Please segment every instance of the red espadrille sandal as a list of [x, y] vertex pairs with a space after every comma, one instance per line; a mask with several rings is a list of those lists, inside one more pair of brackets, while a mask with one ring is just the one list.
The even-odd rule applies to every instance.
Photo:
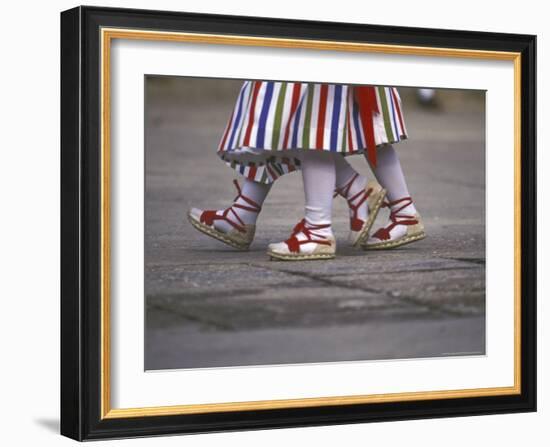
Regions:
[[[251, 212], [259, 213], [262, 207], [249, 198], [242, 195], [241, 189], [237, 180], [233, 180], [238, 192], [238, 194], [232, 206], [223, 210], [201, 210], [193, 207], [188, 213], [188, 218], [193, 227], [205, 234], [231, 246], [238, 249], [244, 250], [248, 249], [255, 235], [255, 225], [245, 224], [235, 209], [242, 209]], [[233, 228], [225, 233], [215, 227], [215, 220], [223, 220]], [[240, 199], [248, 205], [239, 204], [235, 203]]]
[[[353, 183], [360, 174], [355, 174], [345, 186], [336, 190], [335, 195], [340, 195], [347, 200], [348, 205], [352, 213], [350, 217], [350, 232], [348, 238], [349, 243], [353, 246], [357, 247], [366, 242], [371, 228], [383, 203], [386, 194], [386, 190], [380, 186], [376, 181], [369, 181], [365, 188], [350, 198], [348, 195]], [[368, 216], [366, 220], [358, 218], [358, 211], [361, 206], [368, 206]]]
[[335, 257], [336, 247], [336, 242], [333, 236], [325, 236], [319, 233], [319, 230], [329, 228], [330, 224], [322, 225], [316, 225], [308, 224], [304, 218], [295, 227], [289, 239], [284, 242], [269, 244], [267, 253], [272, 259], [288, 261], [331, 259]]
[[411, 197], [405, 197], [392, 202], [385, 202], [382, 207], [388, 207], [392, 210], [390, 214], [390, 221], [388, 225], [377, 230], [367, 241], [363, 246], [364, 249], [387, 249], [399, 247], [425, 238], [424, 226], [421, 217], [419, 213], [411, 214], [403, 214], [401, 211], [413, 203]]

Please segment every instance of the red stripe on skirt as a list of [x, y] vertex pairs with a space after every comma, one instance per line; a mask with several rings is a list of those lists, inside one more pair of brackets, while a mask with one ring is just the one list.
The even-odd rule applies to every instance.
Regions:
[[278, 174], [273, 171], [269, 164], [266, 164], [266, 168], [269, 174], [271, 175], [272, 179], [276, 179], [278, 178]]
[[288, 141], [290, 130], [291, 123], [293, 119], [295, 113], [297, 109], [301, 88], [301, 83], [294, 83], [291, 101], [291, 106], [289, 119], [287, 125], [285, 132], [283, 147], [287, 148]]
[[250, 142], [251, 133], [255, 116], [255, 109], [258, 92], [261, 86], [261, 82], [256, 81], [254, 85], [253, 95], [251, 103], [249, 110], [249, 118], [244, 140], [243, 143], [244, 146], [249, 146]]
[[[403, 135], [405, 131], [405, 129], [398, 99], [397, 99], [394, 88], [391, 88], [392, 96], [394, 100], [395, 105], [398, 113], [398, 116], [401, 128], [402, 134]], [[399, 137], [401, 136], [400, 134]]]
[[322, 149], [324, 141], [324, 125], [325, 121], [327, 100], [328, 92], [328, 85], [324, 84], [321, 87], [318, 118], [317, 124], [316, 147], [318, 149]]
[[254, 180], [257, 170], [258, 169], [254, 166], [252, 165], [248, 168], [250, 168], [249, 172], [248, 177], [250, 180]]
[[367, 157], [369, 162], [374, 166], [376, 166], [376, 148], [374, 132], [373, 118], [373, 114], [378, 112], [378, 107], [374, 87], [359, 86], [355, 88], [355, 93], [358, 104], [367, 150]]
[[221, 151], [225, 151], [225, 144], [227, 139], [228, 133], [229, 135], [229, 130], [232, 126], [231, 125], [233, 120], [234, 114], [234, 109], [225, 130], [220, 147]]

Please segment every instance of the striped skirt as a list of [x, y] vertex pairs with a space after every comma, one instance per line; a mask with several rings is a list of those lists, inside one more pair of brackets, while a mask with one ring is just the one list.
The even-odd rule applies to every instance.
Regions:
[[335, 152], [347, 155], [368, 152], [370, 162], [375, 162], [376, 146], [398, 142], [407, 137], [401, 101], [397, 89], [390, 87], [367, 87], [342, 85], [262, 81], [245, 81], [242, 87], [218, 148], [218, 154], [226, 163], [246, 178], [263, 183], [272, 183], [283, 174], [295, 171], [300, 168], [300, 152], [304, 150], [321, 150]]

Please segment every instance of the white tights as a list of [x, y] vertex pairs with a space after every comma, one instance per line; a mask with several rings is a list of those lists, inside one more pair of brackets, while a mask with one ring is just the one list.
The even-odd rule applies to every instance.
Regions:
[[[305, 222], [311, 226], [326, 225], [331, 225], [332, 219], [332, 211], [333, 195], [335, 188], [340, 190], [351, 182], [346, 191], [346, 198], [352, 197], [365, 188], [366, 184], [366, 178], [356, 172], [341, 154], [310, 150], [303, 153], [302, 158], [302, 174], [305, 197]], [[358, 210], [358, 217], [365, 220], [369, 210], [365, 205]], [[330, 226], [316, 231], [324, 236], [332, 236], [332, 230]]]
[[[387, 190], [387, 199], [391, 202], [410, 196], [406, 182], [397, 153], [391, 144], [381, 146], [377, 148], [377, 166], [372, 168], [373, 172], [381, 186]], [[404, 214], [416, 214], [416, 209], [413, 202], [401, 211]]]
[[[335, 188], [340, 190], [352, 180], [346, 199], [352, 197], [365, 188], [367, 180], [364, 176], [358, 174], [345, 159], [342, 155], [323, 151], [315, 151], [311, 150], [304, 152], [302, 159], [302, 172], [306, 202], [305, 211], [306, 221], [311, 224], [320, 225], [331, 223], [332, 202], [332, 192]], [[410, 196], [403, 171], [397, 153], [391, 143], [377, 148], [377, 164], [373, 171], [378, 181], [387, 191], [387, 198], [391, 202]], [[399, 211], [403, 214], [417, 214], [414, 202]], [[358, 218], [365, 220], [368, 213], [366, 205], [358, 210]], [[401, 207], [403, 203], [399, 203], [396, 207]], [[352, 181], [356, 173], [357, 177]], [[331, 233], [331, 229], [326, 231]]]
[[[241, 186], [241, 195], [251, 200], [261, 207], [271, 188], [271, 185], [262, 184], [245, 178]], [[230, 212], [228, 216], [232, 221], [236, 221], [234, 214], [237, 214], [244, 224], [248, 225], [255, 224], [259, 213], [240, 208], [234, 207], [232, 212]], [[233, 225], [222, 219], [214, 220], [214, 227], [223, 232], [228, 232], [233, 230]], [[239, 204], [250, 208], [250, 204], [241, 197], [239, 197], [232, 205]], [[222, 215], [225, 210], [224, 209], [216, 211], [218, 215]]]
[[330, 225], [327, 227], [316, 232], [324, 236], [332, 235], [331, 227], [333, 194], [336, 183], [336, 174], [334, 154], [324, 151], [320, 151], [308, 150], [303, 153], [301, 170], [302, 174], [305, 197], [305, 215], [306, 225], [314, 226], [323, 225]]
[[[331, 225], [332, 219], [332, 211], [333, 193], [335, 189], [342, 189], [356, 176], [347, 192], [347, 198], [352, 197], [365, 188], [367, 181], [366, 177], [357, 173], [341, 154], [324, 151], [308, 150], [303, 152], [301, 156], [303, 185], [305, 194], [305, 218], [307, 223], [311, 225]], [[393, 201], [409, 196], [407, 185], [397, 154], [393, 146], [388, 144], [379, 147], [377, 151], [377, 166], [372, 169], [378, 181], [387, 191], [388, 200]], [[261, 207], [272, 186], [245, 179], [242, 185], [242, 195], [249, 198]], [[255, 224], [259, 213], [236, 209], [241, 219], [247, 224]], [[228, 223], [222, 220], [217, 220], [215, 225], [219, 230], [228, 231], [232, 228]], [[358, 210], [358, 217], [364, 221], [368, 213], [366, 206]], [[408, 214], [416, 213], [415, 206], [411, 204], [401, 212]], [[326, 235], [333, 235], [330, 226], [325, 229], [317, 231]], [[246, 204], [241, 198], [236, 203]]]

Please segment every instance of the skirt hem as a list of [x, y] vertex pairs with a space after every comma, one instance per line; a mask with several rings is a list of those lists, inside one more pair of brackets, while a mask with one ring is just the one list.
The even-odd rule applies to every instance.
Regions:
[[[329, 148], [303, 148], [281, 149], [267, 149], [247, 146], [232, 150], [219, 150], [218, 154], [223, 161], [230, 167], [234, 169], [237, 173], [250, 180], [265, 184], [271, 184], [281, 176], [296, 171], [300, 169], [300, 164], [299, 153], [310, 150], [323, 151], [340, 154], [344, 156], [357, 155], [366, 153], [367, 148], [361, 147], [346, 151], [337, 150]], [[384, 142], [377, 144], [377, 148], [390, 144], [394, 144], [407, 139], [407, 135], [401, 135], [399, 139]]]

